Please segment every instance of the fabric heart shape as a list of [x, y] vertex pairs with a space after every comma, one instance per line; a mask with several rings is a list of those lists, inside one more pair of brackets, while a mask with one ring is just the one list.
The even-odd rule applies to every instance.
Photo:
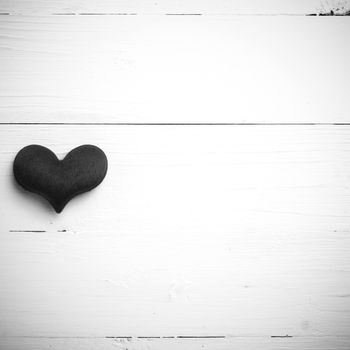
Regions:
[[77, 195], [91, 190], [100, 184], [103, 180], [106, 174], [108, 165], [107, 158], [103, 151], [99, 148], [93, 145], [83, 145], [76, 148], [69, 152], [63, 160], [59, 160], [55, 154], [47, 148], [39, 145], [29, 145], [19, 151], [14, 161], [13, 170], [16, 181], [25, 189], [38, 194], [46, 198], [53, 207], [57, 213], [60, 213], [71, 199]]

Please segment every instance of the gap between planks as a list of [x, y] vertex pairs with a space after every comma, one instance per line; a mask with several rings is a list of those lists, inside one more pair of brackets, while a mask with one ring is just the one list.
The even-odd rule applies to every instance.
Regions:
[[[272, 14], [262, 13], [251, 14], [245, 13], [221, 13], [217, 14], [203, 13], [163, 13], [159, 14], [155, 13], [146, 14], [132, 13], [51, 13], [46, 15], [53, 16], [138, 16], [140, 15], [145, 16], [149, 15], [168, 16], [218, 16], [216, 15], [225, 16], [350, 16], [350, 10], [343, 13], [337, 13], [332, 11], [325, 13], [310, 13], [302, 14], [294, 13], [287, 14], [289, 13], [270, 13]], [[14, 13], [4, 12], [0, 14], [0, 16], [28, 16], [28, 14], [22, 13]]]
[[[10, 233], [45, 233], [49, 231], [43, 230], [9, 230]], [[62, 233], [68, 232], [67, 229], [59, 229], [61, 230], [57, 230], [57, 232]]]
[[111, 122], [74, 122], [70, 123], [60, 122], [6, 122], [0, 122], [0, 126], [22, 125], [24, 126], [29, 125], [36, 125], [55, 126], [59, 125], [74, 126], [350, 126], [350, 122], [332, 123], [323, 122], [317, 123], [318, 122], [295, 123], [290, 122], [280, 123], [275, 122], [267, 123], [256, 122], [246, 123], [243, 122], [233, 123], [220, 122], [216, 123], [187, 123], [183, 122], [171, 123], [148, 123], [126, 122], [115, 123]]
[[[174, 336], [99, 336], [41, 336], [19, 336], [1, 337], [4, 338], [17, 338], [40, 339], [130, 339], [128, 340], [135, 339], [222, 339], [233, 338], [237, 337], [241, 338], [241, 336], [212, 335], [176, 335]], [[288, 335], [271, 335], [270, 338], [293, 338], [293, 336], [286, 334]]]

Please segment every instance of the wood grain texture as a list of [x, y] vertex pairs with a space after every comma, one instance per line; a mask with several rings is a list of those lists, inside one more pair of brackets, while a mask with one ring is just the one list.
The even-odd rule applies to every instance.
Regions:
[[[344, 17], [305, 17], [309, 14], [346, 14], [350, 9], [350, 0], [213, 0], [209, 1], [73, 0], [0, 0], [0, 350], [7, 350], [110, 350], [180, 349], [345, 350], [350, 349], [350, 125], [333, 125], [350, 123], [349, 102], [350, 80], [349, 20]], [[32, 143], [43, 144], [62, 157], [71, 149], [85, 143], [97, 144], [109, 157], [109, 173], [99, 188], [71, 201], [59, 217], [42, 198], [22, 190], [13, 179], [12, 162], [20, 148]], [[251, 123], [280, 125], [178, 126], [121, 126], [116, 123]]]
[[0, 338], [0, 348], [8, 350], [18, 350], [19, 346], [21, 350], [32, 350], [45, 349], [64, 350], [68, 349], [83, 350], [113, 350], [117, 349], [122, 350], [142, 350], [146, 349], [157, 350], [169, 349], [170, 350], [201, 350], [205, 348], [219, 350], [246, 349], [252, 350], [256, 349], [267, 350], [307, 350], [328, 350], [332, 349], [349, 350], [349, 337], [343, 337], [309, 337], [286, 339], [276, 339], [261, 337], [231, 337], [224, 339], [139, 339], [136, 338], [126, 339], [74, 338]]
[[252, 0], [248, 1], [244, 0], [208, 0], [204, 1], [194, 0], [160, 0], [156, 1], [144, 0], [87, 0], [83, 1], [79, 0], [53, 0], [49, 1], [39, 0], [0, 0], [0, 13], [23, 14], [73, 14], [78, 13], [89, 14], [93, 13], [114, 14], [166, 14], [170, 13], [181, 14], [254, 14], [310, 14], [329, 13], [330, 11], [341, 14], [350, 9], [349, 0]]
[[2, 16], [0, 23], [0, 122], [81, 123], [204, 123], [222, 122], [227, 123], [349, 123], [350, 53], [348, 42], [350, 27], [348, 17], [247, 17], [216, 16]]
[[[56, 350], [79, 341], [79, 348], [108, 349], [117, 344], [114, 339], [53, 339], [49, 337], [108, 337], [133, 336], [131, 343], [121, 344], [120, 348], [171, 348], [198, 348], [204, 344], [214, 344], [214, 349], [227, 349], [240, 343], [242, 349], [253, 349], [262, 338], [262, 348], [308, 349], [344, 349], [350, 346], [348, 331], [350, 324], [350, 186], [350, 127], [330, 126], [157, 126], [4, 126], [0, 127], [0, 192], [5, 200], [0, 207], [0, 285], [0, 332], [7, 349], [32, 349], [52, 345]], [[61, 157], [72, 148], [88, 142], [99, 145], [109, 158], [109, 174], [97, 190], [72, 200], [59, 216], [39, 197], [21, 190], [14, 182], [11, 170], [12, 161], [19, 148], [34, 142], [49, 147]], [[176, 336], [181, 335], [221, 335], [229, 338], [202, 340], [137, 340], [139, 336]], [[270, 337], [287, 335], [294, 338], [276, 339]], [[234, 335], [243, 339], [230, 339]]]

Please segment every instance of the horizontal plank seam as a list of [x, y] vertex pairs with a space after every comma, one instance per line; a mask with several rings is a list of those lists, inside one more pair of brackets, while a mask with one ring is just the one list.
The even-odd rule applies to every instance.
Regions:
[[233, 123], [219, 123], [221, 122], [215, 123], [198, 123], [195, 122], [191, 123], [180, 122], [168, 123], [164, 123], [122, 122], [118, 123], [118, 122], [67, 122], [1, 122], [0, 126], [23, 125], [42, 125], [53, 126], [57, 125], [76, 126], [87, 125], [96, 126], [100, 125], [102, 126], [106, 125], [115, 126], [350, 126], [350, 122], [337, 122], [333, 123], [321, 122], [313, 122], [297, 123], [289, 122], [279, 123], [275, 122], [265, 123], [254, 122], [248, 123], [241, 122]]
[[36, 16], [40, 15], [53, 16], [140, 16], [138, 15], [145, 16], [350, 16], [350, 10], [343, 13], [336, 13], [332, 12], [326, 13], [266, 13], [204, 13], [38, 13], [34, 14], [30, 13], [18, 13], [16, 12], [12, 13], [6, 12], [0, 13], [0, 15], [9, 16]]
[[247, 338], [260, 338], [258, 339], [267, 338], [312, 338], [316, 339], [329, 338], [344, 338], [348, 339], [350, 336], [346, 335], [341, 335], [337, 334], [331, 335], [326, 334], [318, 335], [296, 335], [292, 336], [287, 334], [288, 335], [272, 335], [268, 336], [260, 335], [207, 335], [209, 336], [201, 335], [192, 335], [158, 336], [129, 336], [125, 335], [121, 336], [34, 336], [19, 336], [0, 336], [0, 339], [21, 339], [19, 338], [28, 339], [224, 339]]

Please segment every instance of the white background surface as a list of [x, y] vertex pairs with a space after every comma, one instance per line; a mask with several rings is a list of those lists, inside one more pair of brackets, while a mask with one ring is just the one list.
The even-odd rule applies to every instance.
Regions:
[[267, 16], [167, 16], [161, 15], [117, 16], [14, 16], [1, 16], [2, 39], [0, 49], [0, 117], [3, 122], [156, 122], [232, 122], [343, 123], [349, 120], [349, 105], [350, 53], [348, 42], [350, 29], [348, 17]]
[[[0, 208], [0, 349], [202, 349], [348, 349], [350, 345], [350, 252], [349, 229], [350, 193], [349, 58], [348, 39], [350, 28], [349, 17], [311, 17], [303, 15], [350, 8], [346, 2], [295, 1], [225, 2], [128, 2], [0, 1], [0, 18]], [[106, 152], [110, 163], [107, 177], [97, 189], [72, 200], [61, 215], [57, 215], [43, 199], [22, 190], [12, 179], [12, 160], [21, 148], [33, 142], [51, 148], [61, 158], [71, 149], [85, 143], [96, 144]], [[235, 125], [138, 125], [134, 123], [231, 123]], [[170, 16], [165, 13], [199, 13], [203, 15]], [[117, 15], [132, 12], [138, 15]]]

